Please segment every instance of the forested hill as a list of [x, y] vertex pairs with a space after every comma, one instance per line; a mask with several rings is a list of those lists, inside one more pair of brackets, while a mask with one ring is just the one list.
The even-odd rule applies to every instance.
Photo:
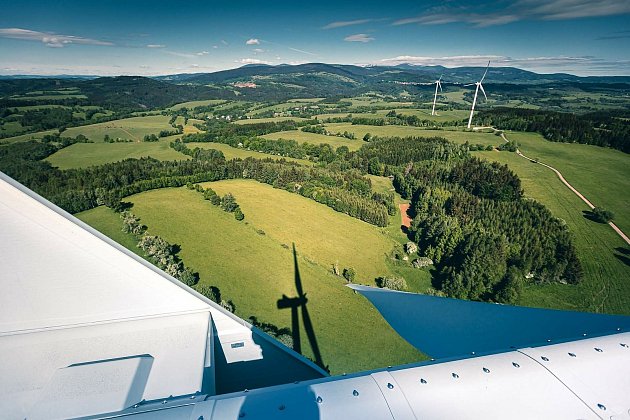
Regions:
[[182, 102], [205, 99], [235, 99], [236, 95], [231, 89], [223, 89], [215, 87], [180, 85], [145, 77], [133, 76], [120, 76], [118, 77], [105, 77], [85, 80], [69, 79], [6, 79], [0, 80], [0, 108], [34, 105], [39, 103], [34, 99], [30, 101], [27, 95], [34, 91], [53, 92], [75, 89], [81, 96], [68, 96], [60, 95], [48, 97], [47, 102], [65, 105], [96, 105], [111, 109], [143, 110], [160, 108]]

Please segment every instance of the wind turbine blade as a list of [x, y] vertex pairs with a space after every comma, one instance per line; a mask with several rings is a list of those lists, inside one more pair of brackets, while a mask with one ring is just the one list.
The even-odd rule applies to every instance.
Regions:
[[489, 69], [490, 61], [488, 61], [488, 64], [484, 73], [480, 81], [480, 84], [484, 80]]
[[438, 83], [441, 82], [443, 76], [442, 74], [438, 80]]
[[442, 92], [442, 85], [440, 81], [438, 81], [438, 86], [440, 91]]
[[316, 338], [311, 320], [306, 306], [306, 301], [301, 306], [304, 328], [310, 344], [316, 364], [320, 366], [320, 367], [324, 367], [323, 362]]
[[488, 99], [485, 91], [482, 84], [480, 82], [479, 86], [484, 95], [484, 96], [486, 100]]

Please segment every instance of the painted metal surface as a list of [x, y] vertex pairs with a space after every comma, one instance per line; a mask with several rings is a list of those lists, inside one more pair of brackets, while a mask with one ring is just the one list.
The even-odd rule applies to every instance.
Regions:
[[396, 332], [418, 349], [435, 358], [455, 357], [492, 352], [505, 351], [515, 348], [572, 340], [580, 337], [602, 335], [630, 330], [630, 316], [622, 316], [533, 308], [469, 301], [411, 293], [401, 292], [358, 285], [350, 285], [350, 287], [364, 295], [379, 311]]

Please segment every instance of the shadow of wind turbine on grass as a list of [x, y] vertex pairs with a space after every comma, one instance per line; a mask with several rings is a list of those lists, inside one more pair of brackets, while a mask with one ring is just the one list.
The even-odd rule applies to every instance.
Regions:
[[307, 307], [308, 299], [303, 290], [299, 269], [296, 248], [293, 242], [293, 253], [295, 277], [294, 276], [297, 297], [289, 297], [283, 294], [282, 298], [277, 301], [277, 305], [278, 309], [291, 308], [292, 328], [291, 326], [293, 345], [293, 349], [302, 355], [300, 335], [299, 315], [298, 308], [301, 313], [304, 330], [307, 336], [314, 358], [314, 362], [319, 366], [327, 370], [327, 368], [324, 364], [318, 345], [312, 322]]

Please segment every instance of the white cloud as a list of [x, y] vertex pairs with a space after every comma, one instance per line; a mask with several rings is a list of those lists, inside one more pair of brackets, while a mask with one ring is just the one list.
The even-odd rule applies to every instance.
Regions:
[[264, 53], [265, 51], [265, 50], [260, 48], [256, 48], [252, 50], [256, 53]]
[[372, 22], [374, 20], [372, 19], [356, 19], [358, 20], [344, 21], [338, 21], [332, 22], [321, 28], [324, 29], [333, 29], [337, 28], [350, 26], [363, 24]]
[[259, 39], [253, 38], [251, 38], [246, 41], [246, 45], [259, 45], [260, 43]]
[[202, 56], [207, 55], [210, 53], [207, 51], [203, 51], [195, 53], [196, 56]]
[[303, 50], [295, 48], [289, 47], [288, 48], [289, 50], [305, 54], [313, 56], [317, 56], [317, 54]]
[[474, 9], [467, 7], [456, 7], [442, 6], [430, 9], [427, 13], [418, 16], [400, 19], [394, 22], [393, 25], [419, 24], [434, 25], [459, 22], [470, 24], [477, 27], [500, 25], [523, 20], [561, 20], [605, 16], [630, 14], [630, 0], [600, 0], [596, 1], [584, 0], [513, 0], [500, 10], [496, 10], [496, 5], [492, 5], [491, 11], [486, 13], [477, 11], [483, 8], [483, 4], [475, 5]]
[[271, 64], [268, 62], [263, 60], [252, 58], [243, 58], [241, 59], [234, 62], [236, 62], [244, 65], [249, 64]]
[[344, 41], [351, 42], [360, 42], [365, 43], [370, 42], [374, 40], [374, 38], [369, 36], [369, 35], [363, 33], [359, 33], [359, 34], [350, 35], [344, 38]]
[[185, 58], [196, 58], [197, 56], [196, 54], [190, 53], [178, 52], [176, 51], [164, 50], [164, 53], [178, 57]]
[[145, 46], [148, 48], [157, 49], [161, 48], [165, 48], [167, 46], [160, 44], [149, 44]]
[[39, 41], [52, 48], [61, 48], [69, 44], [95, 45], [100, 46], [113, 46], [114, 44], [110, 42], [87, 38], [69, 35], [65, 35], [42, 32], [18, 28], [0, 28], [0, 37], [14, 39], [18, 39], [32, 41]]

